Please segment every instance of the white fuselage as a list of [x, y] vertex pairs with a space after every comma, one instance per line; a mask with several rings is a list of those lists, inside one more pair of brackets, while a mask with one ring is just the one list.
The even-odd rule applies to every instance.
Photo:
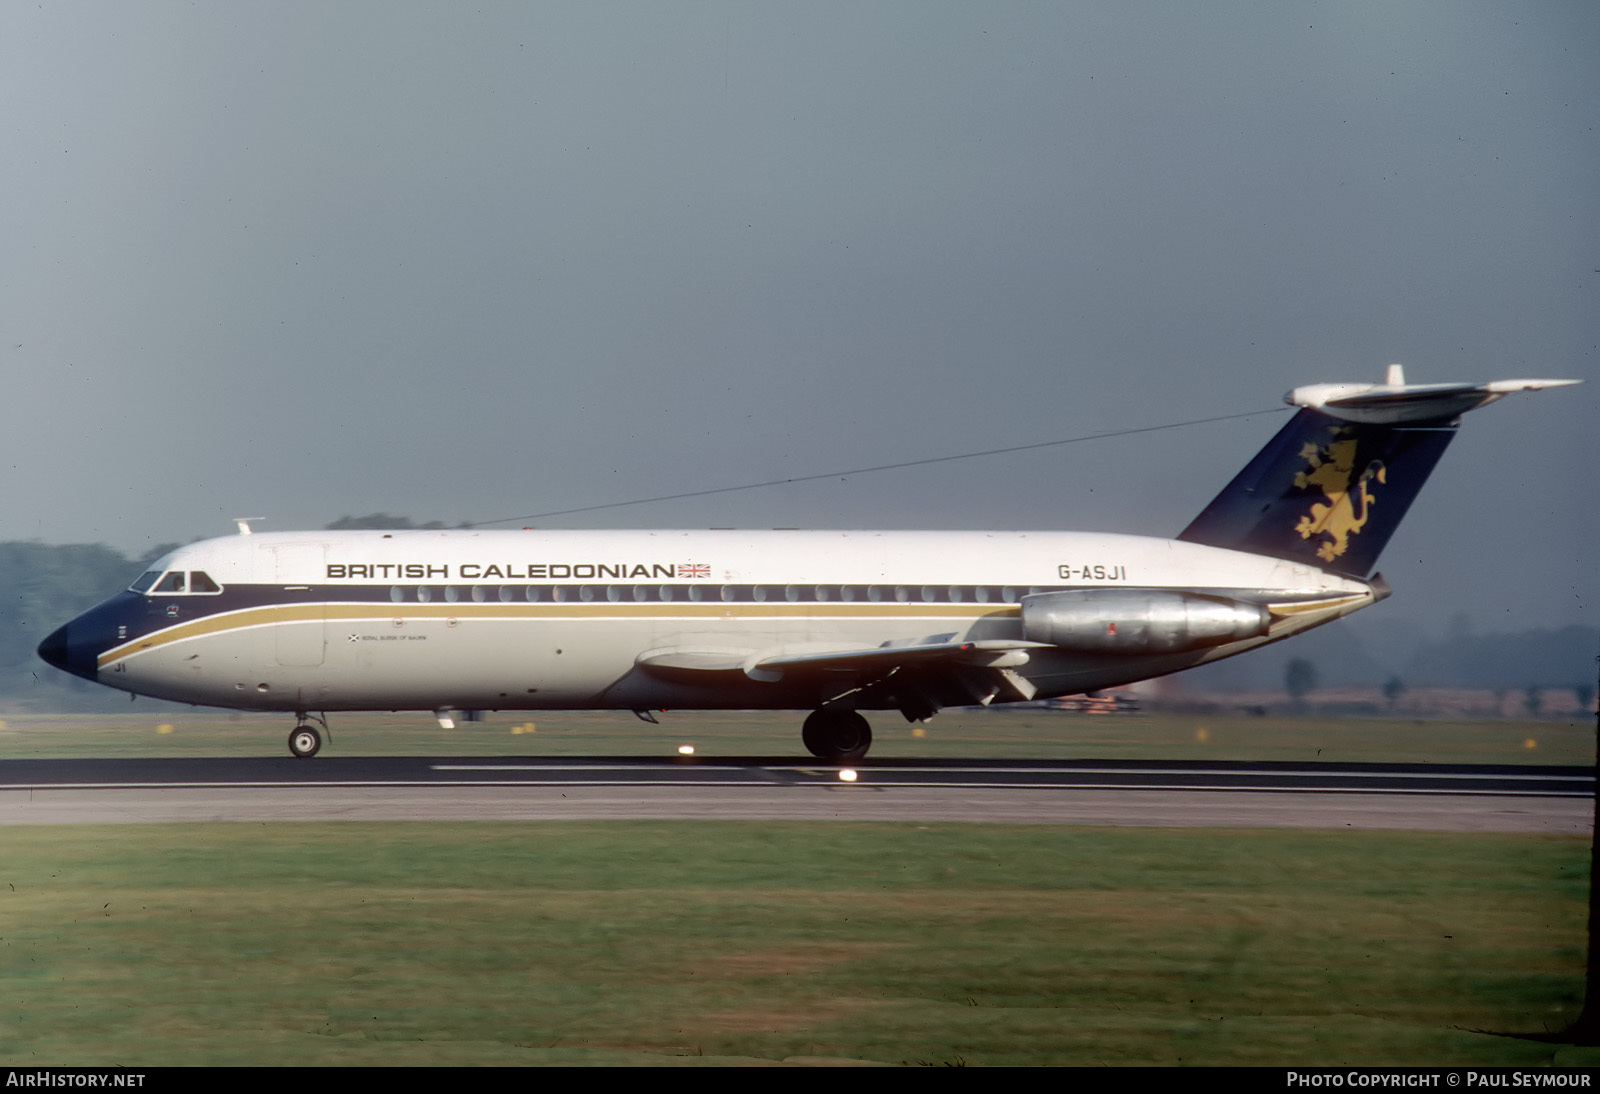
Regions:
[[[109, 601], [101, 608], [123, 628], [96, 656], [99, 680], [136, 693], [201, 704], [269, 710], [800, 708], [831, 702], [852, 668], [851, 653], [941, 642], [1016, 642], [1024, 638], [1018, 603], [1026, 596], [1065, 590], [1173, 590], [1250, 599], [1271, 608], [1270, 633], [1199, 650], [1131, 657], [1045, 649], [1013, 651], [1006, 662], [1043, 697], [1074, 693], [1169, 672], [1277, 640], [1371, 603], [1377, 595], [1369, 584], [1307, 565], [1186, 542], [1121, 535], [1040, 532], [702, 531], [451, 531], [245, 534], [192, 544], [157, 562], [154, 571], [191, 576]], [[824, 672], [738, 671], [768, 657], [838, 654]], [[856, 673], [860, 682], [874, 671], [870, 657]]]

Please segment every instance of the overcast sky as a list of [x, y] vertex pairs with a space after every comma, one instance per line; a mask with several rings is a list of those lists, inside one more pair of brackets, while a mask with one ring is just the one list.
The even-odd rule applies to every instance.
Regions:
[[[1583, 387], [1515, 398], [1473, 414], [1380, 564], [1398, 595], [1375, 612], [1436, 628], [1463, 610], [1487, 631], [1595, 622], [1600, 308], [1600, 6], [1592, 3], [573, 3], [53, 3], [0, 5], [0, 317], [7, 413], [0, 448], [0, 539], [109, 543], [125, 551], [232, 531], [229, 517], [263, 516], [262, 530], [304, 528], [379, 510], [425, 520], [483, 520], [1279, 407], [1284, 390], [1308, 382], [1376, 379], [1396, 360], [1415, 382], [1543, 376], [1587, 378]], [[545, 527], [1012, 527], [1176, 534], [1283, 421], [1282, 412], [1249, 419], [997, 457], [540, 521]]]

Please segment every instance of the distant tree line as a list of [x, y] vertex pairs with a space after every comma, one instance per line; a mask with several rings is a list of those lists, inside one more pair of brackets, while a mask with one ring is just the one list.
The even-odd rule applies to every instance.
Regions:
[[[452, 526], [440, 521], [431, 521], [424, 523], [414, 523], [410, 518], [402, 516], [392, 516], [381, 511], [363, 516], [344, 516], [326, 525], [327, 530], [413, 530], [445, 529]], [[463, 522], [453, 527], [467, 527], [467, 523]]]
[[43, 710], [100, 710], [127, 701], [126, 696], [58, 671], [39, 660], [34, 652], [44, 637], [76, 615], [131, 584], [148, 563], [178, 546], [163, 543], [141, 558], [130, 558], [102, 544], [50, 545], [34, 542], [0, 542], [0, 675], [0, 709], [21, 707]]
[[[1391, 707], [1413, 688], [1485, 689], [1526, 695], [1529, 687], [1573, 689], [1581, 702], [1595, 694], [1596, 656], [1600, 651], [1600, 628], [1580, 625], [1509, 633], [1459, 632], [1437, 637], [1406, 627], [1401, 641], [1390, 640], [1386, 650], [1377, 650], [1371, 625], [1364, 630], [1340, 621], [1256, 652], [1184, 672], [1185, 687], [1197, 692], [1300, 691], [1302, 703], [1308, 693], [1324, 688], [1377, 687]], [[1295, 660], [1313, 668], [1311, 686], [1306, 686], [1306, 666], [1290, 670]]]

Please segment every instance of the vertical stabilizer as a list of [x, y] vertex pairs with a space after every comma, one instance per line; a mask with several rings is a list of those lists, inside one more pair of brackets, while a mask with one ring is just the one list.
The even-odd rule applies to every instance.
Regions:
[[1407, 385], [1400, 365], [1389, 365], [1385, 384], [1322, 384], [1294, 389], [1285, 400], [1302, 408], [1178, 537], [1182, 540], [1296, 561], [1356, 577], [1366, 577], [1459, 427], [1459, 415], [1519, 391], [1577, 383], [1570, 380], [1511, 380], [1480, 384]]

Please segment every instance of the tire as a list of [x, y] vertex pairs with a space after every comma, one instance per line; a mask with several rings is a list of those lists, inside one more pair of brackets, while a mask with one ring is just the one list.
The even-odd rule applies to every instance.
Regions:
[[802, 741], [811, 754], [821, 759], [837, 762], [858, 762], [868, 753], [872, 740], [871, 728], [865, 717], [853, 710], [839, 711], [818, 710], [808, 716], [802, 728]]
[[309, 758], [315, 755], [320, 749], [322, 743], [320, 735], [316, 729], [308, 725], [302, 725], [296, 727], [290, 734], [288, 743], [291, 754], [297, 758]]

